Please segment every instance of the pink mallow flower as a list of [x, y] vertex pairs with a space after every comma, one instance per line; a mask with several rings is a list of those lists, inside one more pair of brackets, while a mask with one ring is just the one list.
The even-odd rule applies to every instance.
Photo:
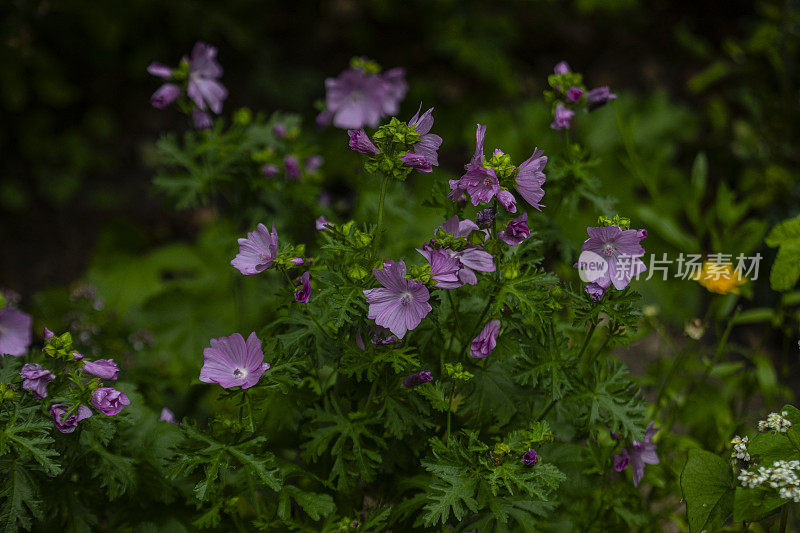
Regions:
[[271, 234], [263, 224], [259, 223], [256, 230], [247, 234], [247, 238], [242, 238], [238, 239], [240, 250], [236, 257], [230, 263], [243, 274], [248, 275], [258, 274], [271, 267], [278, 252], [278, 236], [274, 224]]
[[93, 414], [90, 408], [81, 404], [75, 412], [62, 421], [62, 415], [66, 413], [70, 408], [65, 404], [53, 404], [50, 409], [50, 413], [56, 427], [60, 432], [65, 434], [74, 432], [79, 422], [92, 416]]
[[125, 406], [130, 405], [130, 401], [125, 393], [110, 387], [102, 387], [95, 390], [92, 394], [91, 401], [91, 405], [104, 414], [110, 416], [119, 414]]
[[484, 328], [472, 342], [471, 345], [471, 356], [474, 358], [485, 358], [491, 353], [496, 346], [496, 341], [499, 334], [501, 324], [499, 320], [494, 319], [488, 322]]
[[43, 369], [41, 365], [37, 364], [25, 364], [20, 371], [20, 375], [23, 379], [22, 388], [26, 390], [30, 390], [36, 399], [42, 399], [47, 397], [47, 385], [55, 379], [55, 375], [48, 370]]
[[107, 380], [117, 380], [119, 372], [119, 366], [111, 359], [100, 359], [95, 361], [87, 361], [81, 369], [85, 373]]
[[[486, 126], [478, 124], [476, 131], [476, 149], [470, 161], [465, 168], [467, 172], [458, 180], [450, 180], [451, 191], [447, 196], [454, 201], [459, 201], [465, 192], [470, 195], [473, 205], [477, 206], [481, 202], [488, 202], [496, 196], [503, 207], [509, 212], [515, 213], [517, 209], [515, 196], [509, 191], [500, 187], [500, 182], [493, 168], [485, 168], [483, 161], [483, 155]], [[517, 172], [514, 178], [516, 189], [530, 205], [540, 211], [542, 206], [540, 202], [544, 195], [543, 185], [546, 179], [543, 171], [548, 159], [541, 150], [535, 148], [533, 154], [517, 168]], [[500, 150], [496, 149], [494, 154], [502, 154]]]
[[[623, 230], [617, 225], [611, 226], [587, 227], [588, 238], [581, 247], [581, 251], [590, 251], [602, 257], [606, 262], [608, 267], [605, 273], [593, 282], [606, 290], [612, 283], [617, 290], [622, 290], [630, 284], [631, 279], [647, 269], [646, 265], [641, 259], [645, 252], [640, 243], [647, 235], [646, 230]], [[594, 290], [590, 294], [594, 298], [598, 291]], [[603, 297], [601, 293], [597, 298]]]
[[260, 341], [253, 331], [245, 342], [241, 334], [235, 333], [228, 337], [222, 337], [210, 340], [210, 347], [204, 348], [204, 363], [199, 376], [200, 381], [207, 383], [218, 383], [225, 389], [239, 386], [246, 389], [256, 384], [264, 372], [271, 367], [269, 363], [265, 363]]
[[202, 42], [198, 42], [194, 45], [189, 62], [189, 79], [186, 93], [199, 109], [204, 111], [207, 105], [215, 114], [221, 114], [223, 102], [227, 97], [227, 89], [217, 80], [223, 74], [223, 69], [216, 60], [217, 48]]
[[438, 150], [442, 143], [442, 138], [438, 135], [430, 133], [434, 120], [432, 113], [434, 108], [430, 108], [420, 116], [421, 104], [420, 107], [413, 117], [409, 120], [408, 125], [415, 127], [415, 132], [420, 135], [420, 140], [412, 146], [413, 151], [405, 155], [400, 158], [406, 165], [412, 167], [421, 172], [427, 173], [432, 171], [432, 166], [438, 166]]
[[359, 129], [366, 126], [376, 127], [383, 116], [395, 115], [398, 111], [400, 102], [404, 97], [408, 87], [405, 78], [405, 71], [401, 68], [390, 69], [382, 74], [365, 73], [361, 68], [352, 67], [345, 70], [335, 78], [329, 78], [325, 80], [326, 95], [325, 99], [326, 109], [319, 114], [316, 121], [318, 125], [323, 126], [331, 123], [340, 129]]
[[656, 452], [656, 444], [651, 442], [652, 437], [658, 432], [660, 428], [654, 428], [654, 423], [650, 422], [647, 427], [644, 440], [641, 442], [637, 441], [633, 441], [629, 452], [633, 473], [633, 482], [637, 487], [643, 476], [645, 464], [659, 464], [659, 458]]
[[321, 216], [317, 218], [315, 222], [315, 226], [316, 230], [321, 231], [325, 231], [328, 229], [326, 225], [330, 224], [328, 220], [323, 216]]
[[15, 356], [21, 356], [25, 354], [31, 343], [32, 320], [31, 316], [21, 311], [7, 307], [3, 307], [0, 311], [0, 355], [5, 354]]
[[179, 425], [175, 417], [173, 412], [167, 407], [163, 407], [160, 416], [158, 420], [163, 421], [177, 425]]
[[400, 339], [404, 337], [407, 331], [415, 329], [421, 321], [433, 308], [428, 302], [430, 295], [424, 284], [418, 281], [406, 279], [406, 266], [404, 262], [386, 261], [381, 269], [373, 269], [374, 276], [383, 287], [364, 290], [365, 297], [369, 305], [368, 318], [375, 319], [376, 324], [387, 328]]
[[555, 130], [569, 129], [571, 126], [571, 120], [575, 113], [560, 103], [558, 103], [554, 111], [554, 119], [550, 127]]

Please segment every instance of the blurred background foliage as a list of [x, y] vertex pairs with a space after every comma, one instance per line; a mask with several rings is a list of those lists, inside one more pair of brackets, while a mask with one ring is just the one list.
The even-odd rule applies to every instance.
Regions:
[[[290, 3], [253, 0], [92, 2], [75, 0], [11, 0], [0, 4], [0, 243], [0, 286], [18, 291], [40, 327], [67, 328], [83, 320], [119, 339], [96, 348], [129, 359], [123, 365], [150, 403], [171, 405], [178, 415], [203, 415], [197, 374], [208, 338], [256, 329], [273, 318], [263, 299], [274, 292], [271, 274], [244, 279], [229, 265], [239, 236], [256, 221], [280, 220], [282, 238], [313, 247], [313, 219], [322, 214], [336, 220], [374, 219], [377, 185], [365, 176], [342, 131], [314, 128], [315, 102], [324, 97], [323, 80], [340, 72], [354, 55], [368, 55], [386, 68], [404, 66], [411, 87], [399, 114], [407, 120], [420, 104], [435, 106], [436, 132], [444, 138], [439, 169], [390, 188], [386, 222], [404, 220], [410, 231], [391, 239], [399, 255], [428, 239], [439, 220], [421, 203], [442, 193], [447, 179], [455, 178], [473, 150], [475, 123], [488, 124], [487, 148], [501, 147], [519, 162], [538, 145], [549, 157], [544, 213], [530, 223], [539, 234], [553, 237], [544, 262], [567, 279], [578, 281], [571, 267], [589, 224], [600, 215], [618, 212], [649, 231], [647, 254], [715, 253], [764, 255], [758, 279], [743, 287], [742, 295], [714, 295], [690, 280], [636, 282], [647, 306], [643, 326], [628, 358], [656, 406], [695, 431], [675, 448], [701, 444], [710, 450], [725, 444], [754, 405], [779, 406], [796, 383], [798, 293], [780, 295], [769, 288], [768, 269], [776, 252], [762, 244], [769, 228], [798, 213], [800, 146], [800, 8], [795, 1], [686, 2], [625, 0], [519, 1], [338, 0]], [[177, 112], [152, 109], [148, 99], [159, 83], [144, 70], [152, 60], [174, 64], [198, 39], [218, 46], [227, 89], [226, 115], [241, 107], [299, 116], [303, 142], [326, 158], [320, 176], [279, 203], [266, 196], [252, 199], [257, 209], [242, 210], [229, 203], [179, 208], [151, 182], [165, 151], [155, 148], [161, 132], [188, 129]], [[572, 134], [600, 163], [582, 166], [585, 154], [568, 153], [562, 135], [549, 129], [551, 113], [542, 96], [548, 74], [558, 60], [566, 60], [592, 86], [609, 85], [620, 97], [614, 104], [574, 121]], [[727, 322], [737, 324], [727, 359], [710, 362], [701, 349], [706, 341], [686, 338], [685, 323], [702, 317], [709, 336], [718, 341]], [[93, 285], [102, 304], [75, 318], [82, 282]], [[663, 375], [672, 373], [678, 359], [684, 379], [671, 380], [670, 390], [659, 390]], [[698, 390], [697, 377], [722, 379]]]

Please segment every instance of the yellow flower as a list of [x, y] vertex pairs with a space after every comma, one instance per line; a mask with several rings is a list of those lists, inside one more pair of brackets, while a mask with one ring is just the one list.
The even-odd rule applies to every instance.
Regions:
[[731, 263], [718, 263], [708, 261], [704, 262], [700, 271], [695, 273], [691, 278], [697, 281], [704, 287], [711, 292], [722, 294], [739, 294], [739, 287], [745, 283], [748, 279], [739, 271], [735, 270]]

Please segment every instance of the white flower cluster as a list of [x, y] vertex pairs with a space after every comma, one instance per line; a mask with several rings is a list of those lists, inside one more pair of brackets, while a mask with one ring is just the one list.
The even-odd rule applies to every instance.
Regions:
[[750, 455], [747, 451], [747, 445], [749, 441], [748, 436], [742, 437], [736, 436], [732, 439], [733, 449], [731, 455], [732, 459], [736, 459], [744, 461], [750, 461]]
[[758, 487], [767, 482], [771, 488], [777, 489], [781, 498], [791, 499], [796, 503], [800, 502], [800, 479], [797, 475], [796, 470], [800, 469], [800, 461], [796, 460], [786, 461], [780, 460], [774, 462], [772, 468], [759, 467], [757, 471], [750, 471], [744, 470], [739, 474], [738, 478], [742, 485], [747, 488], [753, 488]]
[[758, 422], [758, 430], [763, 432], [769, 430], [781, 433], [785, 433], [792, 426], [792, 422], [785, 417], [789, 414], [785, 411], [779, 413], [770, 413], [767, 417], [767, 419]]

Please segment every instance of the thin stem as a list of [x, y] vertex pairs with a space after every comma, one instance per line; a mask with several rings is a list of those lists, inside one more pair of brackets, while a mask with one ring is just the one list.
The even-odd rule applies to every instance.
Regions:
[[455, 389], [455, 383], [451, 387], [447, 417], [447, 427], [445, 437], [445, 443], [449, 446], [449, 437], [451, 433], [451, 422], [452, 408]]
[[597, 325], [597, 323], [593, 322], [585, 338], [584, 342], [578, 355], [579, 361], [582, 357], [593, 335]]
[[549, 403], [536, 418], [536, 422], [543, 420], [544, 418], [555, 405], [558, 402], [555, 400], [551, 400]]
[[382, 233], [382, 229], [384, 212], [384, 208], [385, 198], [390, 178], [390, 176], [386, 175], [383, 180], [380, 193], [379, 206], [376, 228], [376, 235], [375, 235], [373, 251], [377, 253], [378, 248]]

